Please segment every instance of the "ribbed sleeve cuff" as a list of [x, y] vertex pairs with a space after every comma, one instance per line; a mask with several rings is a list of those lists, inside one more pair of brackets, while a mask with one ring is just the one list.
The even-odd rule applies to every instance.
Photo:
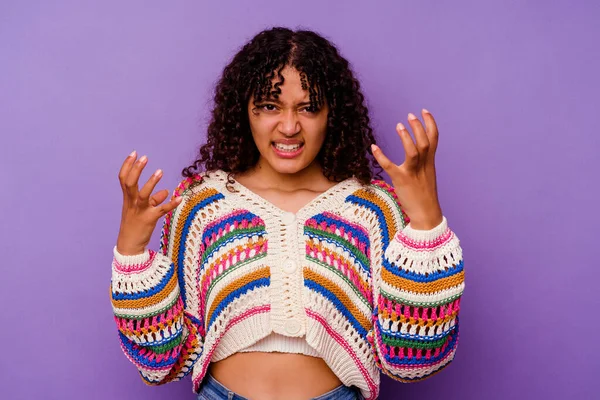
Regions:
[[445, 216], [443, 216], [442, 222], [437, 226], [429, 230], [418, 230], [413, 228], [410, 223], [402, 230], [401, 234], [411, 240], [415, 242], [429, 242], [434, 241], [439, 238], [447, 232], [448, 226], [447, 220]]
[[145, 249], [143, 253], [135, 255], [124, 255], [118, 252], [115, 245], [113, 249], [114, 261], [114, 265], [117, 270], [122, 271], [130, 272], [131, 271], [137, 271], [145, 269], [151, 261], [151, 254], [149, 250]]

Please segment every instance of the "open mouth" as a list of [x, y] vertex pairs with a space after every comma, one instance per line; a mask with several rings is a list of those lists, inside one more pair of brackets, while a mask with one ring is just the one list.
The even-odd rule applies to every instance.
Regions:
[[292, 158], [297, 156], [302, 153], [304, 147], [304, 143], [292, 144], [288, 144], [278, 143], [272, 142], [271, 145], [274, 151], [279, 157], [286, 158]]
[[272, 144], [275, 149], [282, 152], [287, 152], [292, 153], [297, 151], [302, 147], [304, 146], [304, 143], [290, 145], [279, 143], [277, 143], [273, 142]]

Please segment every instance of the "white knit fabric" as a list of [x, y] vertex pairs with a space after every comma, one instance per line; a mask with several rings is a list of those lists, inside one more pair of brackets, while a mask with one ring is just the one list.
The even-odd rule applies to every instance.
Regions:
[[[236, 351], [239, 352], [272, 352], [287, 353], [302, 354], [314, 357], [319, 357], [319, 353], [312, 347], [308, 344], [305, 337], [292, 337], [281, 335], [273, 332], [272, 334], [245, 348]], [[213, 362], [219, 361], [230, 356], [229, 352], [225, 351], [219, 346], [210, 360]]]

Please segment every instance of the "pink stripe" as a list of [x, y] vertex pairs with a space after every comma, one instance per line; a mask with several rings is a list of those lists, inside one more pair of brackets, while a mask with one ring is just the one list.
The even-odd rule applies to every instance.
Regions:
[[210, 350], [204, 361], [201, 368], [201, 372], [193, 382], [194, 390], [196, 393], [198, 390], [201, 382], [206, 373], [207, 369], [212, 357], [212, 355], [220, 342], [221, 339], [229, 329], [241, 321], [258, 314], [262, 313], [269, 312], [271, 307], [270, 305], [263, 305], [249, 310], [242, 314], [230, 320], [225, 329], [213, 346]]
[[339, 333], [332, 329], [322, 317], [317, 313], [309, 309], [305, 309], [308, 315], [319, 322], [326, 330], [328, 334], [336, 340], [351, 356], [355, 362], [355, 364], [359, 369], [365, 380], [366, 380], [372, 395], [369, 399], [376, 399], [377, 387], [372, 379], [364, 367], [359, 361], [355, 353], [346, 341], [342, 337]]
[[[359, 225], [353, 223], [343, 218], [342, 218], [338, 215], [326, 211], [322, 213], [322, 214], [327, 217], [332, 218], [334, 221], [338, 221], [342, 222], [347, 225], [352, 227], [357, 230], [362, 232], [363, 234], [368, 235], [368, 231], [363, 227]], [[342, 230], [344, 228], [340, 227], [338, 229]]]
[[431, 251], [445, 244], [453, 238], [454, 234], [448, 227], [446, 231], [432, 241], [416, 241], [409, 238], [401, 231], [396, 235], [396, 239], [406, 246], [414, 250], [419, 251]]
[[116, 269], [120, 272], [127, 275], [128, 274], [140, 273], [149, 268], [152, 264], [152, 263], [156, 256], [156, 252], [150, 249], [149, 250], [149, 259], [145, 262], [141, 264], [125, 265], [119, 263], [114, 257], [113, 261]]
[[[385, 346], [382, 342], [380, 329], [379, 331], [375, 325], [375, 329], [374, 329], [377, 342], [377, 350], [382, 356], [380, 360], [382, 364], [385, 363], [392, 366], [396, 370], [406, 370], [411, 371], [426, 368], [437, 369], [435, 368], [444, 362], [453, 352], [448, 352], [447, 356], [437, 362], [423, 365], [408, 366], [397, 367], [385, 360], [385, 355], [389, 354], [385, 351]], [[436, 348], [434, 356], [437, 356], [446, 349], [448, 345], [450, 337], [444, 343], [441, 348]], [[412, 348], [408, 348], [408, 355], [404, 356], [401, 350], [397, 356], [401, 359], [405, 358], [403, 357], [412, 358], [413, 357]], [[419, 357], [422, 358], [429, 359], [429, 357]], [[422, 355], [420, 351], [418, 355]], [[384, 349], [383, 351], [380, 349]], [[425, 375], [427, 376], [431, 374]]]
[[[162, 229], [161, 236], [162, 236], [161, 247], [162, 252], [166, 257], [167, 253], [169, 240], [169, 234], [173, 217], [174, 210], [172, 210], [165, 215], [165, 222]], [[173, 192], [174, 197], [182, 195], [184, 191], [196, 181], [203, 182], [203, 177], [199, 174], [194, 174], [193, 177], [187, 177], [182, 180], [178, 185]]]
[[[242, 250], [246, 255], [245, 260], [240, 260], [241, 251], [235, 251], [235, 254], [229, 253], [224, 254], [228, 254], [228, 258], [221, 262], [214, 262], [208, 265], [200, 280], [201, 284], [200, 291], [200, 300], [199, 304], [204, 305], [209, 288], [216, 279], [219, 276], [226, 273], [229, 269], [233, 268], [241, 262], [245, 261], [250, 257], [249, 253], [254, 249], [256, 252], [255, 257], [267, 252], [267, 243], [265, 240], [262, 245], [255, 244], [251, 247], [245, 246], [244, 250]], [[200, 312], [201, 316], [205, 311], [204, 306], [201, 306]], [[219, 268], [222, 264], [223, 269], [221, 273], [217, 272]], [[225, 267], [228, 260], [229, 262], [229, 267]], [[234, 257], [237, 260], [234, 262]]]
[[[249, 211], [245, 210], [236, 210], [210, 223], [204, 230], [207, 231], [226, 220], [239, 215], [245, 214]], [[221, 227], [219, 230], [218, 235], [215, 236], [214, 233], [212, 238], [206, 238], [212, 241], [205, 244], [208, 246], [228, 232], [230, 226], [233, 224], [235, 229], [239, 229], [240, 222], [236, 221], [232, 221], [231, 223], [226, 225], [225, 230]], [[241, 222], [241, 227], [246, 229], [249, 225], [249, 222], [251, 223], [253, 227], [261, 226], [265, 225], [263, 220], [258, 217], [254, 217], [249, 221], [245, 217]]]
[[155, 368], [144, 366], [140, 364], [138, 364], [136, 360], [131, 357], [130, 356], [127, 352], [125, 345], [121, 342], [121, 347], [123, 352], [125, 355], [129, 360], [131, 362], [138, 368], [138, 370], [145, 372], [155, 372], [168, 371], [171, 367], [169, 366], [161, 368]]
[[180, 296], [174, 305], [174, 306], [160, 314], [138, 320], [138, 324], [137, 329], [134, 329], [133, 323], [133, 319], [114, 316], [118, 329], [122, 331], [126, 329], [132, 332], [134, 335], [139, 337], [142, 330], [150, 327], [154, 327], [158, 326], [157, 316], [161, 316], [161, 321], [165, 326], [169, 325], [168, 323], [174, 321], [183, 315], [184, 304]]

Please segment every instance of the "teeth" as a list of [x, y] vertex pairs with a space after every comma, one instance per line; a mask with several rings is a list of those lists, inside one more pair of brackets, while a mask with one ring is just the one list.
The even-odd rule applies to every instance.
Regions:
[[278, 150], [291, 152], [296, 150], [300, 148], [302, 146], [298, 144], [296, 145], [289, 145], [277, 143], [274, 143], [275, 146]]

